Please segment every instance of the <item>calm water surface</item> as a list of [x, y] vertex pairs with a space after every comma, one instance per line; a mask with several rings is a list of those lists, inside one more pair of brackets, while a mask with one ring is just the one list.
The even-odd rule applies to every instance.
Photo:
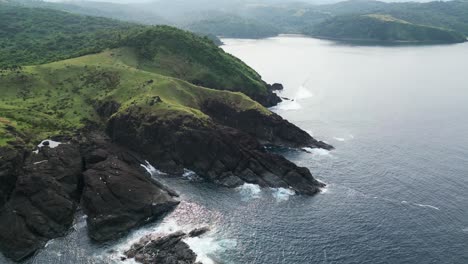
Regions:
[[225, 50], [242, 59], [260, 73], [267, 82], [282, 82], [286, 88], [280, 95], [294, 100], [284, 102], [273, 110], [317, 137], [334, 145], [337, 149], [331, 152], [319, 151], [308, 153], [292, 150], [282, 153], [297, 164], [310, 168], [316, 177], [329, 185], [323, 193], [314, 197], [291, 196], [288, 192], [248, 186], [234, 190], [230, 190], [184, 178], [173, 178], [156, 174], [155, 176], [183, 194], [181, 206], [164, 220], [141, 229], [118, 242], [106, 245], [94, 245], [87, 238], [84, 218], [78, 214], [74, 230], [67, 237], [54, 240], [30, 262], [35, 263], [120, 263], [119, 257], [123, 249], [140, 236], [149, 232], [168, 232], [180, 229], [185, 230], [198, 226], [209, 225], [213, 230], [207, 237], [187, 241], [205, 264], [220, 263], [468, 263], [468, 45], [397, 47], [370, 47], [339, 45], [332, 42], [294, 36], [282, 36], [263, 40], [247, 40], [225, 39]]

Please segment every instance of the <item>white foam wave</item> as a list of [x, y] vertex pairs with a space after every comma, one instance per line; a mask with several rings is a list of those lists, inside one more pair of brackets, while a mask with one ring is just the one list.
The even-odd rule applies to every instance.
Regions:
[[318, 182], [325, 184], [325, 187], [320, 188], [320, 193], [324, 194], [329, 192], [329, 185], [324, 182], [323, 182], [319, 180], [316, 181], [320, 181]]
[[318, 157], [330, 157], [332, 156], [330, 152], [330, 151], [324, 149], [318, 148], [311, 148], [307, 147], [302, 149], [307, 152], [312, 154], [313, 156]]
[[145, 164], [140, 164], [140, 166], [144, 168], [151, 176], [163, 175], [167, 175], [166, 174], [158, 170], [146, 160], [145, 159]]
[[201, 180], [201, 177], [199, 176], [193, 171], [186, 169], [184, 169], [184, 172], [182, 176], [190, 181], [197, 181]]
[[314, 94], [308, 90], [308, 89], [301, 85], [296, 93], [295, 98], [297, 100], [309, 98], [314, 96]]
[[270, 189], [274, 192], [272, 194], [273, 196], [278, 202], [285, 201], [289, 200], [290, 196], [292, 196], [296, 194], [294, 190], [290, 189], [282, 188], [272, 188]]
[[462, 228], [462, 231], [468, 233], [468, 228], [464, 228], [463, 230]]
[[302, 107], [296, 100], [292, 100], [290, 101], [284, 101], [273, 108], [275, 110], [283, 110], [287, 111], [292, 110], [297, 110], [302, 108]]
[[218, 263], [213, 259], [213, 255], [221, 253], [234, 248], [237, 246], [236, 240], [228, 239], [217, 239], [209, 235], [208, 236], [188, 238], [182, 240], [189, 245], [192, 250], [197, 256], [196, 261], [205, 264], [213, 264]]
[[248, 200], [260, 198], [261, 194], [261, 189], [259, 185], [254, 184], [244, 183], [243, 185], [236, 188], [238, 190], [242, 197], [241, 199], [244, 201], [248, 201]]
[[433, 209], [438, 210], [440, 210], [440, 208], [430, 205], [420, 204], [415, 203], [414, 205], [421, 207]]
[[45, 143], [48, 142], [49, 144], [49, 148], [53, 148], [52, 149], [57, 147], [61, 144], [63, 144], [63, 143], [55, 141], [48, 139], [44, 140], [36, 147], [41, 148], [45, 146], [44, 142]]
[[338, 141], [343, 142], [347, 139], [339, 137], [334, 137], [334, 139]]

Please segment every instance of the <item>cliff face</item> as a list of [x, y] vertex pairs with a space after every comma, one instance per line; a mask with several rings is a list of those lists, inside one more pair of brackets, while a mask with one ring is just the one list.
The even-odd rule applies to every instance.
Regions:
[[[72, 225], [76, 209], [80, 201], [88, 216], [87, 220], [90, 237], [98, 241], [113, 239], [123, 235], [131, 229], [145, 223], [150, 219], [155, 219], [174, 208], [178, 203], [174, 198], [174, 193], [152, 179], [141, 170], [137, 159], [120, 148], [109, 143], [103, 145], [98, 142], [81, 139], [80, 143], [76, 140], [67, 141], [57, 147], [43, 146], [36, 152], [28, 152], [24, 159], [19, 158], [16, 166], [7, 173], [16, 181], [0, 210], [0, 249], [7, 257], [18, 261], [28, 257], [45, 245], [48, 240], [65, 235]], [[88, 145], [99, 146], [99, 148], [89, 151]], [[1, 161], [2, 167], [12, 163]]]
[[[155, 114], [141, 112], [138, 107], [134, 107], [124, 112], [115, 113], [110, 120], [107, 131], [111, 138], [116, 142], [133, 150], [143, 154], [156, 164], [159, 169], [169, 173], [182, 173], [184, 168], [188, 168], [208, 180], [229, 187], [236, 187], [245, 183], [253, 183], [266, 187], [276, 187], [291, 188], [302, 194], [316, 194], [323, 185], [315, 180], [307, 169], [298, 167], [283, 157], [267, 152], [257, 138], [267, 140], [271, 143], [280, 142], [285, 142], [290, 146], [306, 146], [317, 147], [311, 143], [317, 142], [307, 134], [291, 124], [275, 115], [263, 116], [265, 124], [272, 123], [275, 127], [256, 125], [260, 132], [254, 130], [246, 129], [250, 134], [240, 130], [245, 127], [238, 124], [243, 120], [238, 120], [237, 125], [232, 127], [217, 123], [211, 118], [204, 120], [198, 119], [191, 115], [180, 115], [169, 120]], [[294, 140], [290, 138], [283, 139], [283, 133], [300, 134], [305, 137]], [[233, 115], [229, 117], [234, 120], [237, 116]]]

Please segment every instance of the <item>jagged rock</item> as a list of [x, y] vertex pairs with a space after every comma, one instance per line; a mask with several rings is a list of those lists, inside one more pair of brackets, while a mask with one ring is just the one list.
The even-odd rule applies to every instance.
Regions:
[[14, 189], [17, 178], [23, 166], [25, 151], [21, 149], [7, 148], [0, 148], [0, 208], [7, 202]]
[[192, 264], [196, 262], [196, 255], [182, 239], [186, 237], [186, 234], [182, 232], [178, 232], [162, 237], [154, 237], [153, 235], [149, 235], [143, 238], [132, 246], [125, 254], [129, 258], [134, 258], [138, 262], [145, 264], [151, 264], [155, 263], [162, 264]]
[[277, 146], [299, 148], [306, 147], [321, 148], [329, 150], [334, 148], [332, 146], [317, 140], [312, 137], [306, 132], [274, 113], [267, 115], [260, 113], [256, 110], [238, 111], [234, 108], [226, 104], [221, 103], [217, 101], [205, 101], [202, 108], [203, 112], [211, 116], [216, 121], [221, 124], [235, 128], [250, 134], [255, 137], [263, 144], [269, 144]]
[[259, 93], [253, 94], [248, 94], [251, 98], [266, 107], [271, 107], [275, 106], [279, 103], [282, 102], [281, 98], [275, 93], [273, 93], [269, 88], [268, 91], [264, 94], [257, 94]]
[[188, 236], [191, 237], [198, 237], [203, 235], [210, 231], [210, 228], [208, 227], [200, 227], [202, 228], [197, 228], [189, 232]]
[[130, 109], [129, 112], [113, 115], [108, 126], [108, 132], [113, 140], [149, 157], [153, 160], [158, 162], [158, 167], [165, 172], [174, 173], [182, 173], [184, 168], [188, 168], [207, 180], [229, 187], [237, 187], [246, 182], [257, 184], [264, 187], [285, 188], [291, 187], [299, 193], [312, 195], [318, 192], [323, 185], [314, 179], [308, 169], [298, 167], [283, 157], [267, 152], [255, 138], [237, 129], [220, 125], [208, 120], [201, 120], [190, 115], [171, 118], [170, 123], [157, 115], [146, 114], [142, 115], [137, 109]]
[[82, 161], [78, 147], [71, 144], [62, 144], [55, 148], [43, 147], [39, 153], [31, 155], [24, 160], [24, 168], [18, 176], [14, 190], [10, 198], [0, 210], [0, 248], [3, 253], [14, 260], [20, 260], [29, 256], [44, 245], [49, 240], [64, 235], [72, 225], [79, 189], [79, 183], [82, 167]]
[[92, 165], [88, 170], [84, 172], [84, 188], [82, 198], [83, 205], [88, 216], [87, 220], [89, 233], [90, 237], [97, 241], [104, 241], [114, 239], [120, 237], [125, 234], [131, 229], [151, 221], [165, 214], [176, 206], [179, 202], [174, 199], [172, 194], [164, 189], [160, 188], [160, 184], [116, 156], [112, 156], [103, 161]]
[[275, 83], [269, 86], [270, 90], [274, 91], [283, 90], [284, 88], [282, 84], [278, 83]]

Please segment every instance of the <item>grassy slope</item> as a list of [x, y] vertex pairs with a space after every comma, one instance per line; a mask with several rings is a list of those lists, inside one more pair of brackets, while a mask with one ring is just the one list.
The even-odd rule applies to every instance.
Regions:
[[[4, 146], [16, 139], [23, 140], [31, 144], [53, 135], [73, 133], [91, 121], [103, 125], [103, 120], [97, 115], [94, 108], [95, 102], [110, 100], [118, 102], [122, 105], [121, 111], [125, 111], [128, 106], [135, 105], [169, 119], [175, 115], [190, 115], [202, 120], [210, 118], [199, 110], [204, 100], [222, 100], [236, 106], [240, 110], [255, 109], [267, 115], [271, 112], [241, 93], [214, 90], [193, 85], [185, 81], [138, 69], [127, 65], [124, 61], [136, 60], [135, 54], [128, 48], [121, 48], [100, 53], [38, 66], [28, 66], [19, 71], [1, 71], [0, 78], [2, 96], [0, 100], [0, 146]], [[164, 102], [151, 105], [150, 100], [158, 95]], [[14, 133], [6, 129], [9, 125], [15, 129]]]
[[453, 43], [464, 42], [466, 39], [462, 34], [444, 29], [419, 25], [413, 24], [403, 20], [395, 18], [389, 15], [377, 14], [372, 14], [368, 15], [361, 15], [339, 16], [328, 20], [315, 27], [315, 29], [311, 30], [311, 34], [316, 36], [335, 39], [367, 41], [405, 42], [443, 43]]
[[99, 52], [107, 48], [114, 48], [124, 46], [130, 46], [135, 54], [128, 62], [136, 68], [174, 77], [202, 86], [221, 90], [240, 91], [254, 98], [264, 96], [268, 93], [266, 85], [255, 71], [238, 59], [226, 53], [206, 37], [201, 37], [185, 31], [166, 26], [157, 26], [153, 27], [137, 25], [104, 18], [87, 17], [54, 10], [37, 8], [28, 8], [0, 3], [0, 67], [15, 65], [30, 65], [41, 64]]

